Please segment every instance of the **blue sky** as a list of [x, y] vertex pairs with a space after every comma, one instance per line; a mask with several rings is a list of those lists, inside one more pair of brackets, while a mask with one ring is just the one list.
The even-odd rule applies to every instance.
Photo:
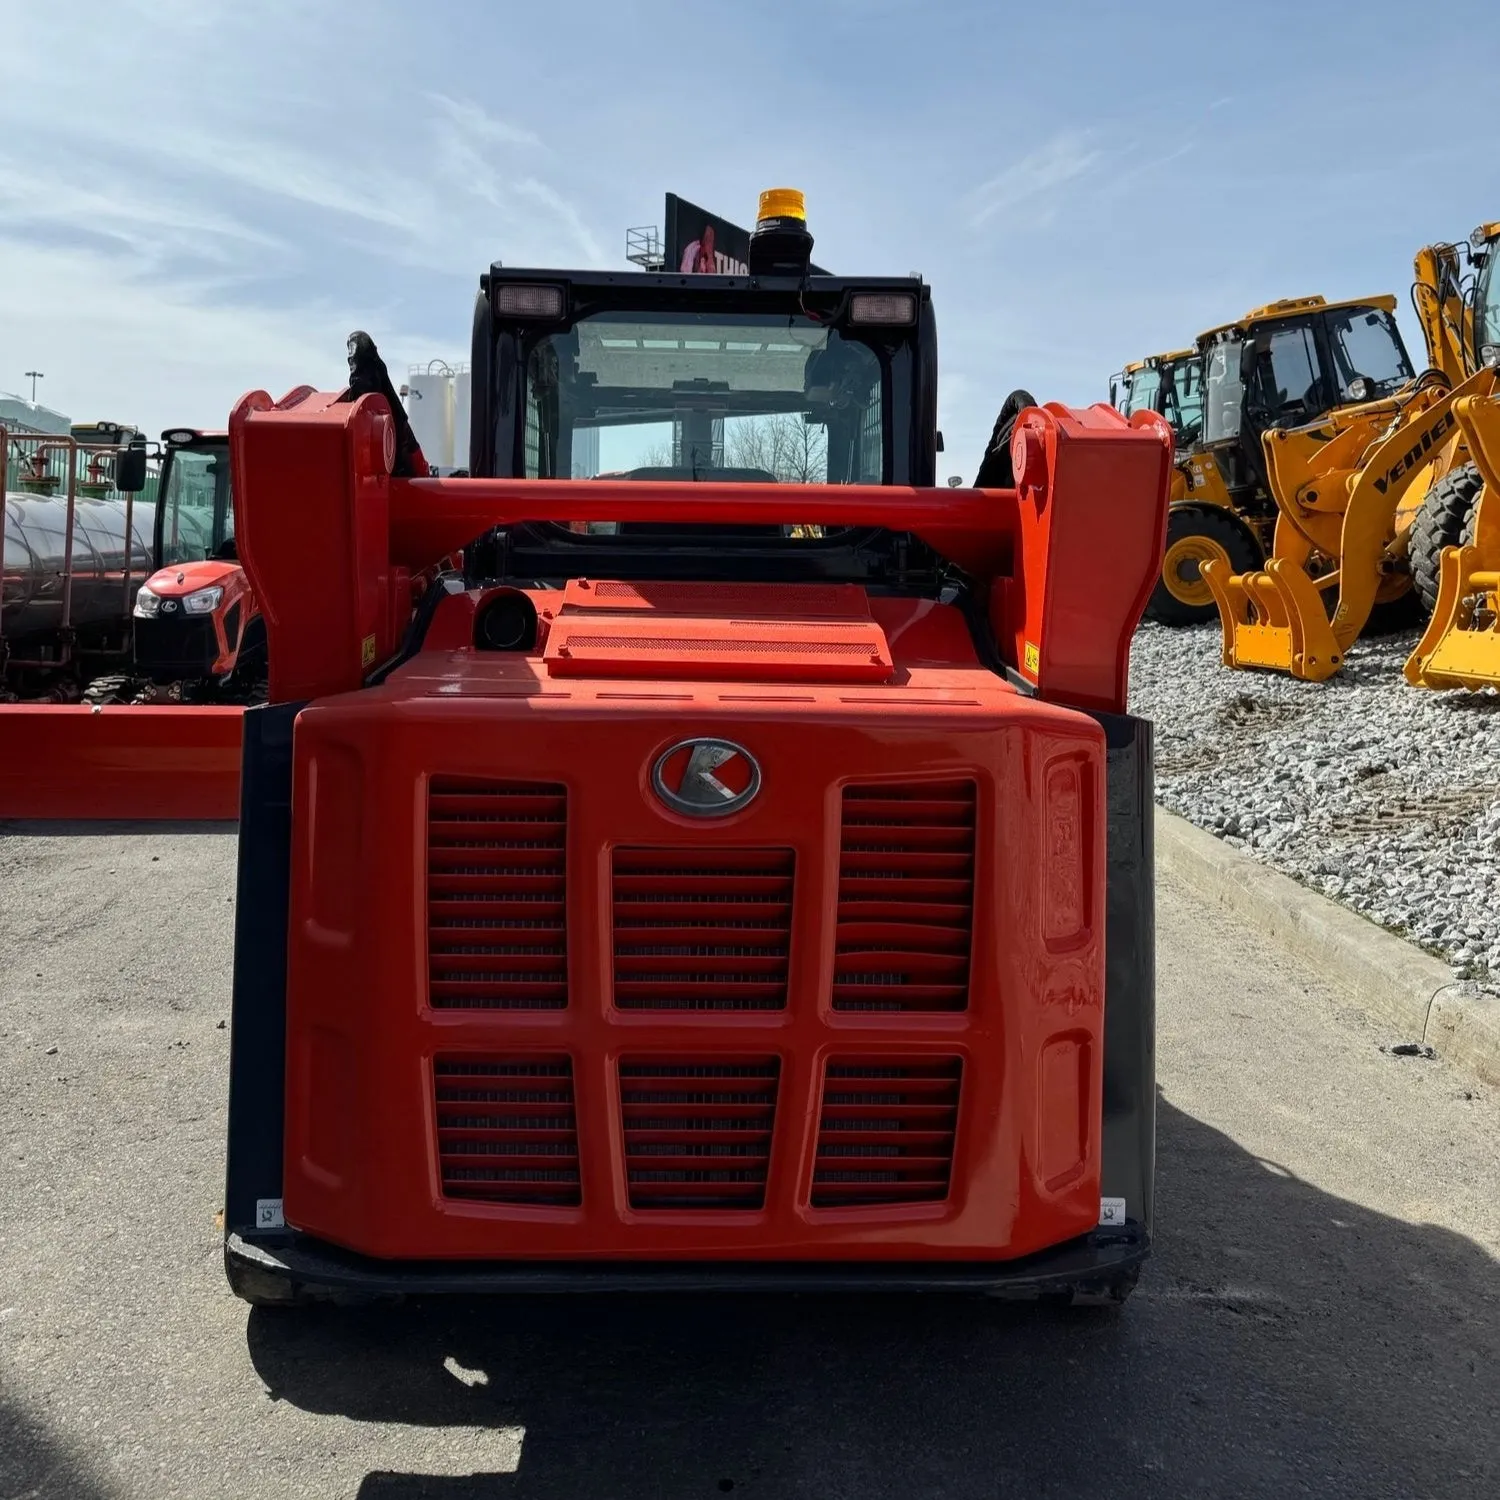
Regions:
[[765, 185], [804, 187], [819, 263], [854, 274], [920, 270], [935, 287], [947, 471], [971, 476], [1000, 401], [1014, 385], [1076, 404], [1104, 398], [1111, 370], [1279, 295], [1406, 293], [1413, 250], [1500, 216], [1500, 134], [1492, 94], [1500, 73], [1500, 5], [1457, 0], [1432, 13], [1442, 36], [1426, 38], [1410, 5], [1323, 0], [1302, 3], [1012, 6], [935, 0], [758, 0], [754, 6], [364, 0], [360, 5], [194, 0], [7, 0], [0, 110], [0, 389], [25, 391], [24, 370], [45, 370], [38, 397], [77, 418], [218, 425], [244, 389], [341, 384], [346, 333], [370, 329], [397, 372], [433, 357], [465, 358], [475, 278], [486, 263], [622, 266], [625, 227], [658, 221], [669, 188], [743, 223]]

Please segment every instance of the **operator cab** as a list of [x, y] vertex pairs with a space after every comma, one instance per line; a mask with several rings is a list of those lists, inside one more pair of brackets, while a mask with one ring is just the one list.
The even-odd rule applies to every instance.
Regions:
[[1254, 508], [1257, 499], [1270, 493], [1260, 441], [1266, 431], [1307, 426], [1335, 410], [1389, 399], [1408, 385], [1416, 376], [1394, 317], [1395, 298], [1389, 295], [1331, 305], [1320, 297], [1290, 299], [1251, 311], [1242, 321], [1203, 333], [1197, 342], [1204, 364], [1203, 445], [1215, 453], [1235, 504]]
[[1201, 435], [1203, 403], [1202, 359], [1194, 348], [1153, 356], [1127, 368], [1111, 384], [1112, 403], [1127, 417], [1141, 411], [1151, 411], [1163, 416], [1172, 428], [1175, 442], [1179, 451], [1196, 443]]
[[234, 560], [234, 521], [226, 434], [172, 428], [162, 434], [163, 449], [155, 524], [154, 551], [158, 568], [183, 563]]
[[1476, 272], [1473, 287], [1473, 341], [1477, 364], [1500, 364], [1500, 273], [1496, 272], [1500, 259], [1500, 222], [1479, 226], [1470, 238], [1470, 261]]
[[[848, 278], [804, 273], [743, 276], [517, 270], [495, 266], [482, 278], [474, 318], [470, 472], [477, 476], [534, 479], [612, 478], [648, 482], [934, 485], [936, 472], [936, 334], [929, 290], [918, 278]], [[468, 552], [470, 575], [561, 579], [592, 571], [632, 577], [704, 576], [704, 565], [745, 578], [871, 578], [890, 564], [892, 539], [845, 528], [535, 522], [487, 537]]]
[[225, 681], [233, 674], [259, 671], [264, 658], [264, 633], [245, 574], [238, 563], [234, 531], [234, 510], [227, 433], [180, 428], [164, 432], [153, 545], [155, 570], [137, 592], [133, 613], [135, 659], [139, 672], [155, 683]]

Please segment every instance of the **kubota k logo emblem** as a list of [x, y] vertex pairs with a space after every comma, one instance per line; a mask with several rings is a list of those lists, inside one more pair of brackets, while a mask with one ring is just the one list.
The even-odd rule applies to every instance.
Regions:
[[758, 793], [762, 776], [758, 764], [747, 750], [731, 742], [710, 738], [686, 740], [671, 747], [658, 758], [652, 770], [652, 784], [658, 796], [672, 810], [691, 817], [721, 817], [745, 807]]

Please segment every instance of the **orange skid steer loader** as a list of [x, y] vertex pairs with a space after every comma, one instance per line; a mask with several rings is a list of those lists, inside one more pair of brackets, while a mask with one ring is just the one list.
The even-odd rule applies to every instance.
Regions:
[[[233, 1289], [257, 1304], [410, 1293], [710, 1288], [961, 1289], [1024, 1297], [1123, 1299], [1150, 1247], [1154, 1127], [1150, 727], [1125, 713], [1128, 645], [1159, 568], [1173, 444], [1160, 417], [1048, 405], [1019, 413], [1000, 489], [937, 489], [935, 319], [922, 281], [813, 275], [799, 194], [763, 205], [747, 276], [491, 270], [482, 277], [474, 324], [471, 477], [411, 477], [382, 396], [246, 396], [230, 420], [242, 557], [268, 620], [271, 703], [246, 712], [224, 1251]], [[722, 478], [722, 427], [788, 420], [819, 428], [820, 473], [809, 483]], [[572, 480], [572, 451], [594, 430], [620, 479]], [[668, 473], [650, 450], [663, 427], [674, 434]]]

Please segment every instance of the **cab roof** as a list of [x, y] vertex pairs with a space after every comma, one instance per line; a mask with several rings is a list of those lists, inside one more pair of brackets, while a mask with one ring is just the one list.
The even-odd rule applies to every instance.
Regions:
[[1329, 302], [1320, 295], [1283, 299], [1254, 308], [1239, 319], [1209, 328], [1198, 335], [1198, 343], [1232, 331], [1243, 333], [1264, 322], [1352, 307], [1378, 308], [1394, 315], [1398, 300], [1392, 293]]

